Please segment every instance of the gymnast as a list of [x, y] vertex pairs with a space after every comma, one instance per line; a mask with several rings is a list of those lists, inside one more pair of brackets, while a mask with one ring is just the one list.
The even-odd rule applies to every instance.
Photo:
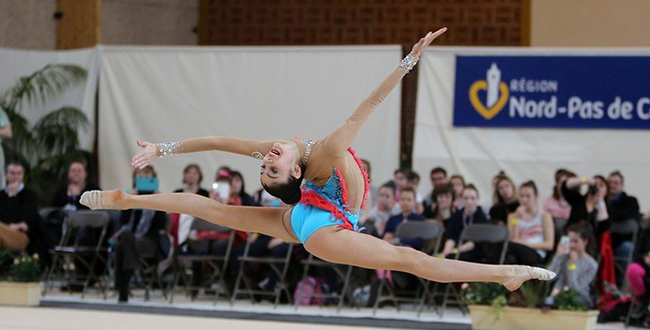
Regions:
[[497, 282], [512, 291], [518, 289], [522, 283], [530, 279], [549, 280], [556, 276], [553, 272], [540, 268], [515, 265], [489, 265], [436, 258], [411, 248], [396, 246], [370, 235], [359, 233], [357, 223], [369, 189], [368, 179], [361, 163], [350, 146], [360, 129], [384, 98], [415, 65], [424, 49], [447, 29], [443, 28], [435, 32], [430, 32], [417, 43], [394, 71], [357, 108], [343, 124], [322, 140], [281, 140], [260, 142], [226, 137], [210, 137], [155, 144], [138, 141], [140, 150], [132, 159], [132, 167], [142, 168], [152, 163], [156, 158], [176, 154], [215, 150], [239, 154], [262, 160], [260, 178], [264, 189], [290, 206], [282, 207], [250, 207], [225, 205], [208, 198], [188, 193], [157, 194], [136, 196], [127, 194], [122, 190], [85, 192], [80, 202], [92, 209], [149, 209], [187, 214], [224, 226], [245, 232], [258, 232], [290, 242], [301, 242], [312, 255], [330, 262], [372, 269], [386, 269], [410, 273], [428, 280], [440, 282]]

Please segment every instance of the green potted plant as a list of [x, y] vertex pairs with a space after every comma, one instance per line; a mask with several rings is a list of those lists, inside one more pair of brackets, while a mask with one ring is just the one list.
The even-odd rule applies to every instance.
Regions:
[[465, 287], [462, 293], [462, 297], [469, 307], [472, 321], [472, 329], [477, 330], [551, 330], [555, 329], [590, 330], [594, 329], [597, 321], [598, 311], [586, 310], [586, 305], [580, 301], [578, 292], [571, 290], [565, 291], [556, 296], [554, 306], [550, 309], [542, 305], [546, 285], [542, 282], [527, 282], [517, 291], [510, 293], [500, 285], [493, 283], [472, 283]]
[[0, 282], [0, 305], [25, 306], [37, 306], [39, 302], [42, 285], [41, 278], [41, 266], [37, 253], [31, 256], [25, 253], [13, 257], [9, 252], [5, 250], [0, 255], [1, 264], [5, 265], [10, 263], [10, 266], [3, 268], [8, 268], [5, 272], [5, 274]]

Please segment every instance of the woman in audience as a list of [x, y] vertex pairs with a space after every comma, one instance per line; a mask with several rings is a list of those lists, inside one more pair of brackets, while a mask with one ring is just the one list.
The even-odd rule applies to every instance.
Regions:
[[203, 175], [201, 170], [198, 164], [193, 163], [186, 166], [183, 172], [183, 187], [178, 189], [173, 192], [177, 193], [181, 193], [181, 192], [198, 194], [205, 197], [209, 197], [209, 192], [201, 187], [201, 183], [203, 179]]
[[80, 197], [83, 192], [100, 189], [97, 185], [88, 182], [87, 179], [88, 174], [84, 163], [80, 161], [74, 161], [69, 165], [66, 185], [57, 190], [53, 197], [52, 206], [61, 207], [67, 210], [72, 210], [87, 209], [89, 208], [79, 203]]
[[510, 243], [508, 247], [508, 254], [515, 259], [513, 263], [539, 266], [543, 264], [546, 253], [553, 249], [554, 239], [554, 225], [550, 214], [539, 209], [538, 202], [538, 193], [536, 185], [533, 181], [528, 181], [521, 185], [519, 191], [519, 199], [520, 205], [515, 212], [509, 215], [508, 224], [510, 239]]
[[458, 209], [462, 208], [462, 200], [461, 195], [463, 190], [465, 186], [465, 180], [463, 176], [458, 174], [456, 174], [451, 176], [449, 182], [453, 189], [454, 208]]
[[228, 201], [228, 205], [251, 206], [260, 206], [253, 198], [253, 197], [246, 193], [245, 188], [244, 180], [242, 174], [237, 171], [231, 171], [231, 176], [230, 197]]
[[453, 258], [457, 252], [461, 252], [460, 259], [468, 261], [484, 261], [487, 257], [482, 246], [476, 247], [474, 243], [470, 241], [458, 246], [461, 234], [463, 230], [473, 224], [484, 224], [488, 222], [485, 214], [479, 205], [479, 196], [478, 191], [473, 184], [469, 184], [464, 189], [462, 195], [464, 208], [455, 212], [447, 222], [446, 229], [447, 240], [445, 242], [441, 256], [446, 257]]
[[552, 195], [547, 198], [544, 202], [543, 207], [544, 211], [548, 212], [553, 218], [565, 219], [566, 220], [569, 218], [571, 210], [571, 205], [567, 202], [562, 194], [562, 185], [570, 175], [575, 177], [575, 175], [568, 171], [564, 169], [558, 169], [555, 173], [555, 183]]
[[516, 195], [516, 187], [512, 180], [508, 176], [502, 175], [497, 178], [494, 191], [493, 198], [494, 203], [489, 212], [491, 222], [501, 224], [505, 224], [508, 218], [508, 214], [514, 212], [519, 206], [519, 202]]
[[[225, 206], [192, 194], [168, 194], [161, 197], [128, 197], [120, 190], [86, 193], [83, 201], [94, 208], [123, 208], [152, 207], [169, 211], [191, 212], [222, 225], [248, 231], [258, 231], [288, 241], [303, 243], [309, 252], [327, 261], [369, 268], [383, 268], [411, 273], [427, 279], [442, 282], [471, 281], [488, 281], [501, 283], [510, 290], [515, 290], [524, 282], [533, 278], [550, 280], [555, 274], [542, 269], [525, 266], [501, 266], [474, 264], [437, 259], [409, 248], [395, 247], [382, 240], [358, 232], [359, 210], [363, 210], [368, 191], [366, 173], [350, 146], [365, 123], [381, 102], [415, 64], [421, 53], [435, 38], [445, 32], [444, 27], [435, 33], [430, 32], [413, 47], [412, 51], [366, 100], [336, 129], [322, 140], [281, 140], [262, 142], [224, 137], [207, 137], [159, 144], [137, 141], [142, 150], [132, 160], [133, 167], [142, 167], [152, 162], [156, 157], [183, 153], [216, 150], [254, 157], [261, 161], [260, 178], [265, 189], [293, 206], [288, 208], [261, 208]], [[295, 125], [295, 118], [278, 115], [278, 120], [287, 119]], [[308, 180], [301, 190], [302, 179]]]
[[580, 295], [581, 300], [589, 307], [594, 307], [594, 301], [590, 294], [590, 285], [594, 280], [598, 271], [598, 264], [590, 254], [593, 253], [594, 244], [593, 233], [589, 225], [585, 223], [577, 223], [567, 227], [567, 234], [570, 239], [568, 246], [562, 242], [559, 243], [556, 254], [549, 268], [557, 274], [554, 286], [550, 296], [546, 300], [546, 305], [553, 305], [554, 299], [560, 292], [572, 289], [576, 290]]

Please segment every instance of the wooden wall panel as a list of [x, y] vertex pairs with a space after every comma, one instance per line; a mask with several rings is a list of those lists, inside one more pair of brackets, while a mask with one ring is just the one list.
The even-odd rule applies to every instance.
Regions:
[[101, 0], [57, 0], [57, 10], [61, 15], [57, 22], [57, 35], [56, 39], [57, 49], [71, 49], [92, 47], [101, 42]]
[[516, 46], [526, 42], [529, 36], [522, 36], [522, 25], [527, 19], [522, 13], [528, 0], [306, 0], [200, 0], [199, 45], [312, 45], [371, 44], [410, 44], [428, 30], [443, 26], [449, 27], [451, 31], [439, 39], [438, 44], [453, 45]]

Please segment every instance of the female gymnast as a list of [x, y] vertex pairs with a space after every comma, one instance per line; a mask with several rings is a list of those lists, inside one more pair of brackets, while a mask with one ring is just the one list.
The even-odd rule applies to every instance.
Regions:
[[[241, 231], [258, 232], [290, 242], [301, 242], [310, 253], [326, 261], [373, 269], [386, 269], [411, 273], [425, 279], [440, 282], [470, 282], [479, 281], [500, 283], [512, 292], [529, 279], [550, 280], [556, 275], [546, 269], [516, 265], [487, 265], [435, 258], [412, 248], [395, 246], [369, 235], [357, 232], [357, 224], [369, 187], [366, 173], [350, 146], [360, 129], [384, 98], [415, 65], [424, 49], [436, 38], [445, 32], [446, 27], [434, 32], [430, 32], [417, 43], [399, 65], [341, 126], [322, 140], [281, 140], [261, 142], [223, 137], [211, 137], [156, 144], [138, 141], [141, 150], [132, 158], [132, 167], [141, 168], [151, 163], [155, 158], [175, 154], [215, 150], [250, 156], [262, 161], [260, 176], [262, 184], [267, 191], [292, 206], [282, 208], [229, 206], [195, 194], [181, 193], [132, 196], [121, 190], [85, 192], [80, 202], [92, 209], [150, 209], [188, 214]], [[307, 182], [301, 189], [303, 178]]]

